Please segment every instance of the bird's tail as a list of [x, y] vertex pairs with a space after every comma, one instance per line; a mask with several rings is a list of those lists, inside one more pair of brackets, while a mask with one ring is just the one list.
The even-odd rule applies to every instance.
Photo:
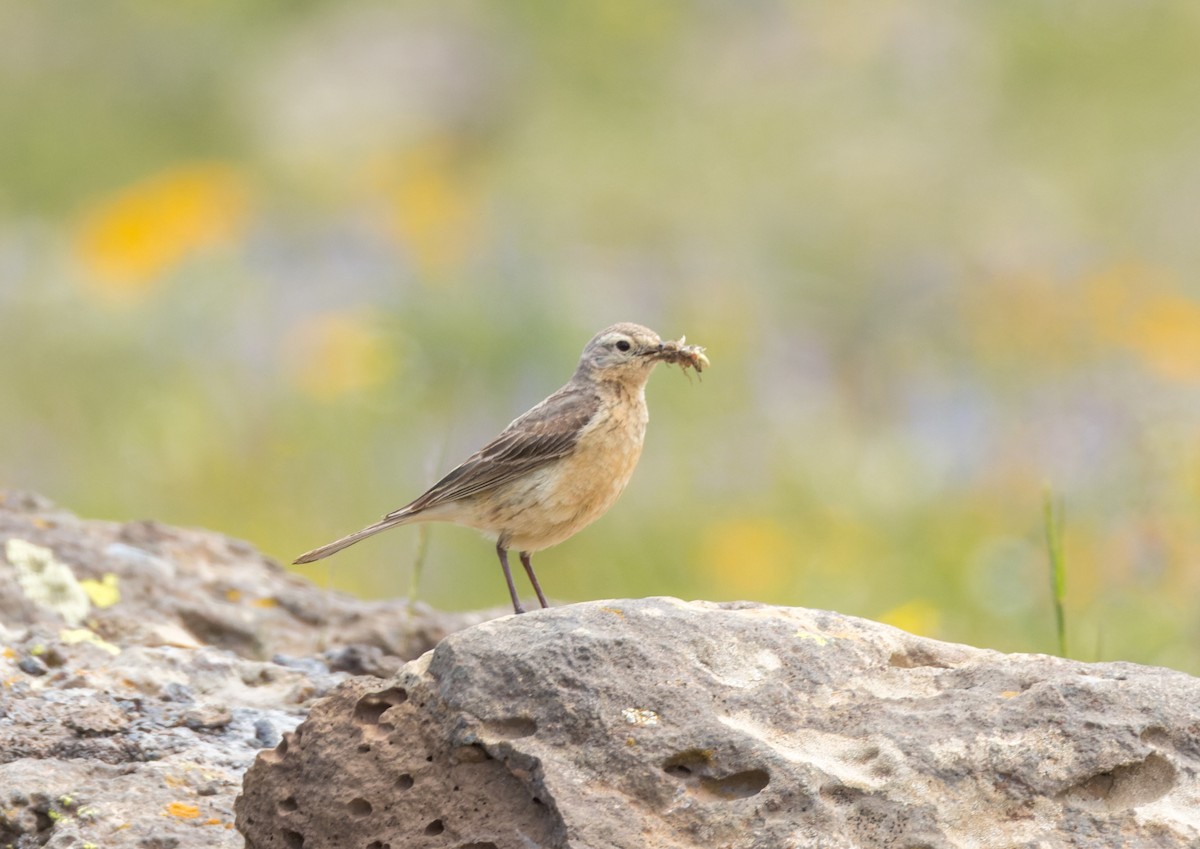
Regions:
[[356, 532], [305, 553], [298, 557], [293, 564], [306, 564], [324, 558], [377, 533], [413, 520], [413, 513], [400, 513], [399, 515], [393, 514]]

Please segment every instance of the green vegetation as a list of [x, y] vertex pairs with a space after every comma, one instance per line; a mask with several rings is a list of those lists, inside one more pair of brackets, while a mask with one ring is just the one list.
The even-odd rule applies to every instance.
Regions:
[[1062, 541], [1064, 520], [1064, 509], [1061, 503], [1056, 503], [1052, 489], [1048, 485], [1044, 492], [1044, 523], [1050, 571], [1051, 589], [1054, 612], [1057, 643], [1059, 656], [1068, 657], [1068, 646], [1066, 633], [1065, 608], [1066, 567]]

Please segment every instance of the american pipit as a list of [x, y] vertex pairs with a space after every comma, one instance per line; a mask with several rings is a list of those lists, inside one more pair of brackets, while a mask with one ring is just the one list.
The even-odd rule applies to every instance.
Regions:
[[669, 362], [700, 371], [708, 362], [701, 348], [663, 340], [647, 327], [623, 322], [601, 331], [586, 345], [575, 372], [567, 384], [508, 425], [504, 431], [416, 499], [361, 530], [298, 557], [297, 564], [318, 560], [388, 528], [413, 522], [444, 521], [477, 529], [494, 541], [516, 614], [524, 612], [514, 585], [507, 558], [508, 549], [515, 549], [543, 608], [548, 606], [531, 564], [531, 554], [562, 542], [608, 511], [626, 486], [641, 454], [648, 415], [643, 389], [656, 363]]

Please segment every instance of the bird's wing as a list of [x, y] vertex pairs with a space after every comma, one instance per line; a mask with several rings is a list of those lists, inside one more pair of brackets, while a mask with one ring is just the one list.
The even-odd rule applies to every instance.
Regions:
[[592, 389], [569, 384], [515, 420], [497, 437], [449, 473], [413, 502], [385, 516], [385, 520], [407, 515], [495, 488], [556, 459], [566, 456], [573, 450], [580, 433], [600, 408], [600, 399]]

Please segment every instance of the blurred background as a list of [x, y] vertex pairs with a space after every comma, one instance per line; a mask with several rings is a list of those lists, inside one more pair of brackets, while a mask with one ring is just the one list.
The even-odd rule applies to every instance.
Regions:
[[[1041, 500], [1048, 484], [1065, 504], [1066, 619], [1074, 657], [1158, 663], [1200, 673], [1200, 61], [1200, 6], [1193, 3], [635, 2], [382, 3], [375, 0], [85, 4], [51, 1], [0, 5], [0, 487], [33, 488], [82, 516], [203, 526], [247, 539], [283, 563], [404, 503], [568, 378], [584, 342], [607, 323], [629, 319], [707, 347], [713, 365], [700, 382], [661, 367], [647, 388], [653, 418], [642, 463], [622, 501], [598, 524], [536, 559], [543, 584], [555, 600], [660, 595], [821, 607], [884, 620], [917, 633], [1012, 651], [1056, 650]], [[491, 545], [464, 529], [442, 526], [397, 529], [302, 573], [363, 597], [404, 596], [421, 555], [420, 599], [448, 609], [508, 604]]]

